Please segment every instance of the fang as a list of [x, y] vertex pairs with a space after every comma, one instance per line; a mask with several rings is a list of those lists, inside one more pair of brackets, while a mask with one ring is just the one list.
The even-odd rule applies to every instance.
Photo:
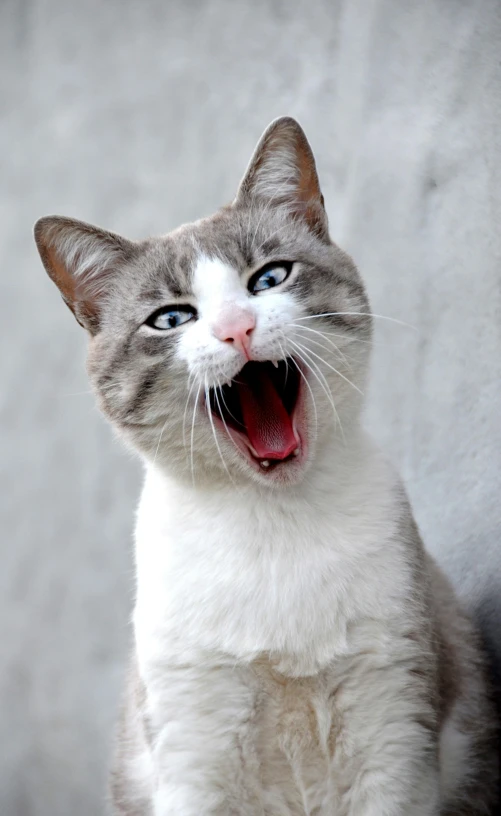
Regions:
[[271, 465], [270, 464], [269, 460], [264, 460], [260, 461], [260, 466], [263, 468], [267, 468]]
[[298, 456], [300, 452], [299, 448], [296, 448], [293, 452], [293, 456], [297, 457]]

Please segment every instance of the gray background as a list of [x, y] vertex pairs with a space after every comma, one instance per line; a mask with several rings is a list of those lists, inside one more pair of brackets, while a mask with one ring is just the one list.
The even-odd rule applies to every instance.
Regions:
[[85, 338], [44, 273], [31, 240], [34, 219], [53, 212], [79, 217], [135, 237], [170, 229], [184, 220], [207, 214], [231, 197], [260, 132], [272, 118], [287, 112], [301, 119], [316, 153], [334, 237], [354, 255], [366, 278], [375, 312], [410, 323], [414, 329], [379, 319], [367, 422], [403, 471], [426, 541], [444, 562], [470, 606], [481, 615], [493, 642], [501, 576], [500, 531], [501, 251], [501, 10], [497, 0], [309, 0], [300, 3], [275, 0], [133, 1], [3, 0], [0, 6], [0, 160], [1, 502], [2, 542], [0, 580], [0, 810], [1, 816], [87, 816], [101, 813], [109, 745], [127, 647], [132, 591], [131, 531], [140, 478], [139, 466], [121, 451], [95, 409], [84, 371]]

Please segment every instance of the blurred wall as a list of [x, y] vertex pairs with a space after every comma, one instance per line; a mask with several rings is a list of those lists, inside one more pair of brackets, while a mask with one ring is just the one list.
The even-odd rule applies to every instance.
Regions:
[[177, 0], [85, 0], [4, 0], [0, 5], [0, 289], [0, 390], [2, 566], [0, 573], [0, 809], [2, 816], [85, 816], [101, 813], [110, 740], [128, 642], [133, 585], [131, 534], [140, 479], [139, 466], [123, 453], [95, 409], [84, 371], [85, 338], [40, 266], [31, 237], [32, 222], [52, 212], [76, 216], [138, 238], [210, 212], [231, 198], [259, 134], [271, 119], [286, 112], [300, 118], [315, 149], [334, 236], [352, 254], [365, 274], [375, 312], [409, 323], [414, 329], [379, 319], [368, 422], [403, 471], [426, 541], [444, 562], [469, 604], [482, 616], [494, 645], [501, 583], [500, 525], [501, 263], [501, 12], [498, 0], [307, 0]]

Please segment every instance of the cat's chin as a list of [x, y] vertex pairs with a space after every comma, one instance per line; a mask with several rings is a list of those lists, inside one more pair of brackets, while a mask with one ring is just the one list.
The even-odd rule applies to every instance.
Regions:
[[[260, 481], [285, 485], [298, 483], [302, 479], [309, 457], [308, 436], [305, 416], [303, 421], [298, 415], [295, 425], [295, 431], [297, 439], [297, 445], [293, 452], [283, 459], [260, 459], [249, 446], [248, 442], [242, 435], [232, 431], [231, 438], [242, 458], [254, 475], [259, 477]], [[220, 433], [226, 433], [223, 423], [215, 417], [215, 423]], [[303, 413], [298, 410], [298, 414]]]

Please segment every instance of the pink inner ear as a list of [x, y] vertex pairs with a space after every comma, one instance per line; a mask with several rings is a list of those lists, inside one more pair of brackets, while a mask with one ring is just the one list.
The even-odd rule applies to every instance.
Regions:
[[70, 273], [53, 245], [49, 244], [44, 244], [42, 250], [39, 243], [39, 248], [41, 252], [42, 259], [49, 275], [60, 290], [64, 300], [72, 310], [75, 300], [76, 283], [74, 278]]
[[322, 198], [313, 157], [303, 149], [300, 149], [298, 153], [299, 180], [298, 191], [300, 198], [307, 203], [313, 202], [314, 200], [320, 202]]
[[58, 287], [65, 301], [79, 322], [94, 334], [98, 330], [102, 297], [108, 287], [111, 278], [132, 254], [135, 245], [120, 236], [83, 222], [58, 216], [50, 216], [39, 220], [35, 226], [35, 239], [44, 265], [49, 275]]
[[71, 310], [80, 324], [92, 331], [97, 329], [99, 314], [95, 300], [85, 286], [85, 278], [78, 279], [69, 271], [66, 265], [62, 260], [56, 248], [49, 245], [46, 249], [46, 256], [49, 267], [49, 274], [59, 288], [65, 302]]

